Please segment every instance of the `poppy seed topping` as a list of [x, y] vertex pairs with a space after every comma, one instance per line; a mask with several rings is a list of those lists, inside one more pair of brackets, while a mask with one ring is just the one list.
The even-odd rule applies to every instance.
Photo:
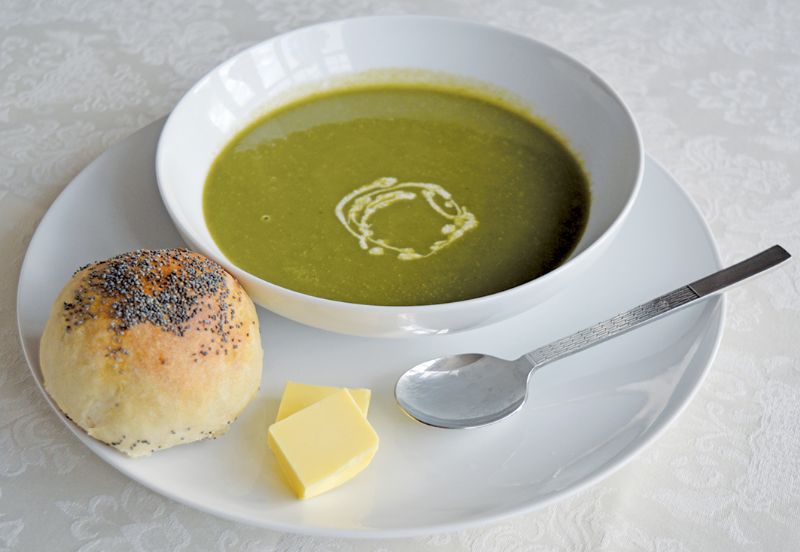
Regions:
[[[123, 336], [127, 330], [139, 324], [149, 324], [181, 337], [189, 329], [212, 332], [222, 344], [229, 342], [229, 328], [239, 326], [232, 324], [234, 313], [229, 305], [230, 291], [226, 282], [226, 273], [220, 265], [203, 256], [184, 249], [155, 250], [139, 250], [119, 255], [108, 260], [88, 265], [75, 273], [86, 272], [71, 301], [63, 303], [63, 309], [68, 333], [102, 314], [110, 319], [109, 328], [116, 336]], [[114, 354], [124, 354], [124, 349], [119, 348], [109, 351]]]

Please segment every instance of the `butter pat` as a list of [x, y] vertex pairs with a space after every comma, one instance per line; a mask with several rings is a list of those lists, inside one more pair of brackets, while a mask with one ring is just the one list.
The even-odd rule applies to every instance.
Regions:
[[338, 486], [352, 478], [368, 465], [378, 448], [378, 437], [349, 392], [344, 388], [321, 400], [271, 425], [268, 432], [268, 442], [289, 485], [298, 497], [302, 499], [313, 497]]
[[[284, 389], [276, 418], [277, 422], [341, 390], [343, 388], [307, 384], [292, 382], [287, 382]], [[368, 389], [347, 389], [366, 418], [370, 401], [371, 391]]]

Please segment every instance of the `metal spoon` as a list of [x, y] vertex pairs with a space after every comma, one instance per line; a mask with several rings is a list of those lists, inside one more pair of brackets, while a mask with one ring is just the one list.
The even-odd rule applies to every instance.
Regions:
[[527, 385], [531, 375], [542, 366], [607, 340], [716, 293], [779, 264], [790, 258], [790, 254], [780, 246], [776, 245], [752, 257], [592, 326], [539, 348], [512, 362], [484, 354], [465, 354], [442, 357], [424, 362], [405, 372], [399, 379], [395, 388], [395, 396], [402, 409], [412, 417], [425, 424], [441, 428], [456, 429], [476, 427], [493, 423], [519, 410], [527, 398]]

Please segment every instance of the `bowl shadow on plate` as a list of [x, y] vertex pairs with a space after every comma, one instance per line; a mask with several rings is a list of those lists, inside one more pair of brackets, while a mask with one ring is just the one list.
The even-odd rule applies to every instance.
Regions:
[[[127, 246], [131, 248], [157, 249], [176, 247], [187, 247], [172, 223], [162, 201], [158, 190], [153, 159], [155, 147], [148, 143], [148, 147], [132, 148], [112, 148], [108, 153], [116, 159], [109, 162], [101, 163], [97, 170], [105, 170], [106, 165], [114, 167], [113, 173], [107, 177], [131, 181], [128, 185], [117, 185], [104, 188], [102, 192], [109, 194], [104, 204], [115, 207], [113, 218], [117, 226], [124, 225]], [[153, 133], [159, 136], [165, 120], [160, 118], [130, 138], [147, 141], [146, 135]], [[140, 174], [144, 171], [148, 172], [147, 177]]]

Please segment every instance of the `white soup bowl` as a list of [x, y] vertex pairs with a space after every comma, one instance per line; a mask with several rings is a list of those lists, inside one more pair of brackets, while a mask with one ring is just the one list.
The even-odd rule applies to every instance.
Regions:
[[[173, 222], [188, 245], [221, 263], [238, 278], [256, 303], [287, 318], [315, 327], [353, 335], [386, 337], [445, 333], [474, 328], [511, 317], [542, 302], [565, 288], [603, 254], [630, 210], [641, 183], [644, 153], [635, 121], [617, 94], [590, 69], [551, 47], [531, 39], [499, 29], [464, 21], [429, 17], [401, 16], [357, 18], [320, 24], [286, 33], [251, 47], [211, 70], [181, 99], [167, 120], [158, 144], [156, 170], [160, 193]], [[581, 160], [590, 178], [592, 201], [586, 231], [568, 260], [552, 271], [517, 287], [479, 298], [450, 303], [407, 307], [364, 305], [324, 299], [283, 288], [240, 269], [223, 254], [211, 236], [203, 214], [203, 188], [211, 165], [224, 146], [243, 128], [264, 113], [308, 93], [323, 90], [346, 78], [387, 69], [437, 73], [481, 83], [508, 94], [557, 130]]]

